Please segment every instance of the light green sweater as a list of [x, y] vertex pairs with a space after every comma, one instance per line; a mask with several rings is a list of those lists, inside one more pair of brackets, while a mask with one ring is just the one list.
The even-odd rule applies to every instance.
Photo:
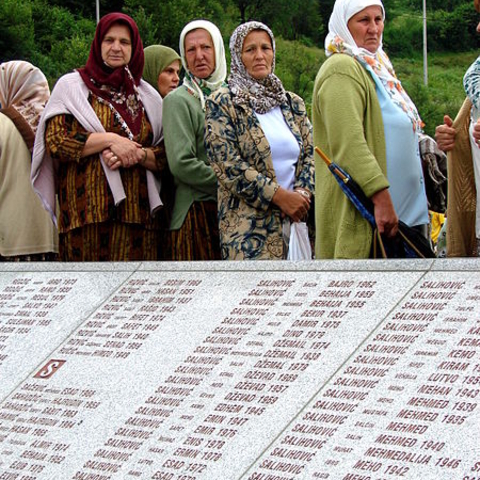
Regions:
[[[345, 54], [334, 54], [321, 66], [315, 82], [312, 111], [314, 138], [314, 145], [319, 147], [334, 161], [347, 171], [360, 186], [368, 197], [389, 186], [386, 174], [386, 149], [382, 116], [373, 80], [367, 71], [353, 58]], [[315, 201], [316, 223], [316, 258], [327, 259], [333, 258], [352, 259], [369, 258], [372, 239], [372, 230], [370, 225], [361, 215], [346, 196], [321, 158], [316, 154], [315, 159], [316, 177], [315, 181], [316, 189]]]
[[163, 118], [164, 138], [168, 163], [175, 180], [176, 191], [170, 230], [178, 230], [182, 226], [189, 209], [193, 202], [211, 200], [216, 201], [217, 181], [214, 173], [208, 162], [204, 146], [204, 134], [205, 116], [198, 99], [189, 93], [185, 87], [181, 86], [166, 96], [163, 102]]

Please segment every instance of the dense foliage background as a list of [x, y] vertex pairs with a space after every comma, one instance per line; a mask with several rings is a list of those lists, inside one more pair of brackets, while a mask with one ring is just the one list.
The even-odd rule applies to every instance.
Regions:
[[[271, 27], [277, 38], [277, 74], [282, 80], [286, 88], [302, 95], [309, 108], [314, 79], [319, 67], [324, 60], [323, 43], [334, 0], [100, 0], [100, 15], [115, 11], [124, 11], [136, 19], [145, 46], [160, 43], [178, 49], [178, 38], [182, 28], [189, 21], [196, 18], [206, 18], [217, 24], [223, 33], [226, 44], [233, 29], [241, 22], [252, 19], [263, 21]], [[416, 104], [425, 123], [427, 133], [432, 134], [437, 123], [441, 123], [444, 113], [455, 114], [463, 100], [462, 77], [467, 67], [477, 57], [478, 39], [475, 31], [478, 19], [471, 0], [427, 0], [428, 48], [428, 86], [424, 86], [423, 65], [423, 23], [422, 0], [384, 0], [387, 17], [384, 35], [384, 47], [391, 58], [398, 76]], [[93, 0], [0, 0], [0, 60], [25, 59], [38, 66], [46, 75], [52, 86], [59, 76], [86, 62], [96, 23], [96, 4]]]

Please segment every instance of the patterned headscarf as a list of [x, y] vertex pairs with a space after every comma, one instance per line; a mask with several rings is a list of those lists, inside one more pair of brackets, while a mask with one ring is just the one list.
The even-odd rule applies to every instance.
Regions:
[[[219, 30], [213, 23], [205, 20], [196, 20], [187, 24], [183, 29], [180, 35], [179, 45], [182, 64], [186, 73], [182, 84], [187, 88], [190, 93], [200, 100], [203, 110], [205, 110], [205, 97], [222, 86], [224, 85], [227, 71], [224, 45], [223, 39]], [[211, 76], [206, 79], [201, 79], [194, 76], [189, 70], [187, 64], [184, 45], [186, 35], [190, 32], [197, 29], [204, 29], [210, 34], [214, 46], [215, 54], [215, 68]]]
[[329, 22], [329, 32], [325, 40], [325, 52], [327, 56], [337, 53], [343, 53], [354, 57], [372, 76], [374, 75], [380, 80], [391, 100], [407, 114], [415, 131], [421, 132], [423, 123], [414, 104], [404, 89], [401, 83], [396, 76], [394, 69], [387, 55], [383, 50], [381, 41], [379, 47], [375, 53], [357, 46], [348, 28], [348, 20], [364, 9], [371, 6], [380, 6], [383, 13], [383, 19], [385, 19], [385, 11], [381, 0], [336, 0]]
[[[272, 32], [267, 26], [260, 22], [255, 21], [251, 21], [238, 26], [233, 33], [230, 39], [231, 63], [231, 72], [228, 80], [228, 84], [233, 96], [233, 101], [238, 104], [245, 103], [250, 104], [255, 111], [261, 114], [265, 113], [287, 101], [285, 90], [281, 81], [274, 73], [275, 63], [275, 40]], [[241, 57], [244, 41], [248, 34], [255, 30], [261, 30], [267, 32], [271, 40], [273, 51], [273, 55], [272, 72], [261, 80], [254, 79], [247, 71], [242, 61]]]
[[[77, 69], [83, 80], [91, 92], [104, 101], [119, 114], [134, 134], [139, 134], [143, 115], [143, 106], [137, 88], [142, 77], [144, 62], [143, 46], [136, 23], [131, 17], [122, 13], [111, 13], [104, 16], [98, 23], [88, 59], [85, 67]], [[130, 30], [132, 45], [132, 52], [130, 62], [125, 66], [112, 69], [103, 61], [101, 51], [101, 44], [107, 32], [115, 24], [126, 25]]]
[[25, 61], [11, 61], [0, 64], [0, 104], [2, 108], [14, 107], [24, 118], [30, 125], [35, 134], [41, 115], [50, 96], [49, 86], [46, 78], [40, 69]]
[[175, 50], [166, 46], [160, 45], [152, 45], [144, 48], [145, 63], [143, 73], [143, 78], [158, 91], [158, 78], [161, 72], [173, 62], [176, 60], [180, 61], [181, 59]]

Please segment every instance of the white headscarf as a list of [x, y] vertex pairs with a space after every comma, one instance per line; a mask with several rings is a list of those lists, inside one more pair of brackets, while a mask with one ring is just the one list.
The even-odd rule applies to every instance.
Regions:
[[357, 46], [348, 28], [348, 21], [355, 15], [366, 8], [372, 6], [380, 6], [385, 20], [385, 10], [381, 0], [336, 0], [329, 22], [329, 32], [325, 40], [325, 51], [327, 56], [337, 53], [343, 53], [353, 57], [373, 76], [378, 78], [393, 102], [407, 114], [415, 131], [420, 132], [423, 125], [416, 107], [397, 78], [392, 64], [382, 47], [382, 37], [377, 51], [373, 53], [366, 49]]
[[[335, 36], [339, 36], [342, 39], [355, 50], [366, 51], [365, 49], [357, 47], [355, 42], [348, 28], [348, 21], [355, 15], [364, 9], [368, 7], [376, 5], [381, 7], [383, 14], [383, 20], [385, 20], [385, 11], [381, 0], [336, 0], [328, 25], [329, 32], [325, 40], [325, 50], [327, 57], [333, 53], [328, 48]], [[379, 50], [382, 50], [382, 40], [380, 43]]]
[[[179, 47], [182, 64], [186, 72], [183, 83], [190, 92], [200, 100], [203, 109], [205, 109], [205, 94], [207, 95], [221, 87], [224, 83], [227, 74], [227, 70], [224, 45], [222, 36], [218, 28], [211, 22], [204, 20], [194, 20], [186, 25], [180, 34]], [[214, 46], [215, 56], [215, 68], [211, 76], [206, 79], [201, 79], [194, 76], [188, 68], [185, 53], [184, 43], [186, 35], [190, 32], [197, 29], [204, 29], [210, 34]]]

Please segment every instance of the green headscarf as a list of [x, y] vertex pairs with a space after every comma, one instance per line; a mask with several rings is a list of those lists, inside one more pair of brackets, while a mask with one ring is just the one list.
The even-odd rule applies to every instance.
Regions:
[[175, 60], [179, 60], [181, 65], [181, 58], [174, 50], [166, 46], [160, 45], [152, 45], [145, 48], [144, 51], [145, 61], [143, 73], [143, 79], [146, 81], [158, 91], [158, 75]]

